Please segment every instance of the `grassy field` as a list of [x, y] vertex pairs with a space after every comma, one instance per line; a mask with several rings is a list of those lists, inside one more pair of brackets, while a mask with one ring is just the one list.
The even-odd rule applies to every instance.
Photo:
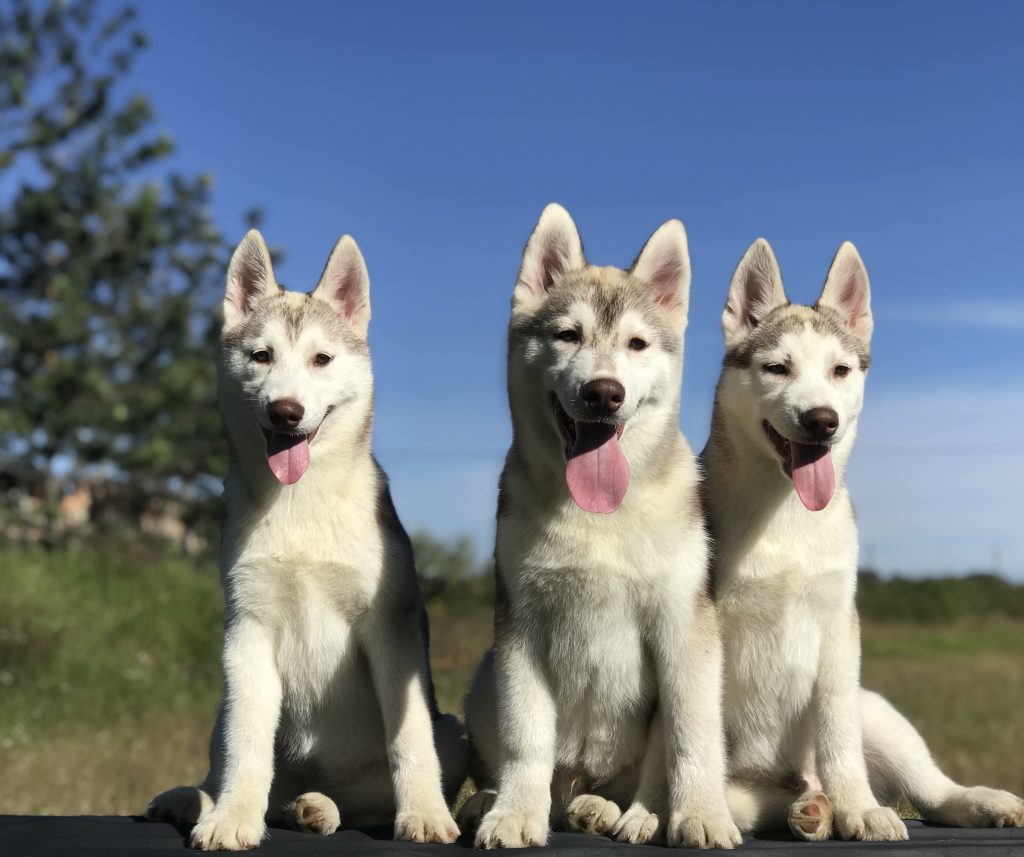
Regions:
[[[139, 545], [57, 553], [0, 553], [0, 771], [0, 813], [139, 813], [151, 796], [172, 785], [199, 781], [205, 772], [208, 735], [219, 691], [220, 591], [211, 564], [157, 557]], [[1021, 791], [1024, 772], [1024, 614], [1003, 608], [1019, 596], [1020, 587], [992, 598], [964, 595], [970, 584], [950, 599], [944, 589], [887, 584], [865, 586], [864, 685], [885, 693], [924, 734], [940, 763], [957, 779]], [[491, 623], [487, 580], [447, 583], [431, 576], [424, 587], [430, 596], [433, 674], [442, 708], [457, 711], [475, 665], [490, 641]], [[888, 594], [911, 600], [914, 606], [901, 613]]]

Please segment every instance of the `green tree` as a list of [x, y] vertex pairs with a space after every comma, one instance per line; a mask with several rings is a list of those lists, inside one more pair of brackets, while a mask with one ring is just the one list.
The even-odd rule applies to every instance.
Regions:
[[7, 485], [35, 498], [45, 517], [44, 531], [55, 537], [54, 512], [60, 493], [89, 474], [103, 474], [115, 488], [121, 514], [136, 514], [154, 497], [208, 498], [226, 464], [214, 399], [213, 359], [217, 333], [213, 308], [220, 295], [228, 250], [209, 212], [210, 177], [184, 176], [167, 168], [173, 142], [155, 128], [154, 113], [145, 96], [124, 92], [132, 62], [147, 43], [131, 7], [101, 19], [94, 0], [40, 2], [9, 0], [0, 7], [0, 474]]

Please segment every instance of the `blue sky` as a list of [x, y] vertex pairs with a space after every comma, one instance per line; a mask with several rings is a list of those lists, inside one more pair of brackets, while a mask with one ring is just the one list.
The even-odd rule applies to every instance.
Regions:
[[681, 424], [696, 449], [704, 444], [722, 349], [719, 318], [731, 272], [750, 241], [763, 234], [777, 251], [790, 298], [812, 302], [841, 240], [855, 241], [871, 273], [876, 330], [866, 410], [849, 476], [866, 553], [883, 571], [917, 573], [990, 567], [1024, 580], [1024, 450], [1024, 291], [1020, 272], [1024, 233], [1024, 62], [1019, 60], [1024, 4], [989, 2], [353, 3], [147, 2], [139, 6], [152, 43], [133, 73], [132, 86], [151, 95], [161, 125], [177, 140], [176, 167], [215, 175], [215, 217], [229, 234], [241, 233], [242, 212], [263, 206], [267, 239], [288, 251], [277, 276], [292, 288], [312, 288], [334, 240], [344, 231], [356, 236], [370, 267], [374, 316], [370, 334], [378, 384], [377, 448], [407, 528], [473, 536], [482, 552], [490, 550], [497, 474], [510, 436], [503, 373], [508, 304], [521, 249], [544, 203], [557, 199], [575, 216], [592, 261], [628, 265], [649, 233], [666, 218], [680, 217], [688, 228], [694, 273]]

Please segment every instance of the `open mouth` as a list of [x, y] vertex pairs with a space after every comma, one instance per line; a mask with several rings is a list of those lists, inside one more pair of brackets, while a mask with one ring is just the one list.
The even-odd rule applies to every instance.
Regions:
[[630, 476], [629, 465], [619, 441], [625, 426], [612, 422], [575, 420], [567, 412], [553, 392], [552, 399], [557, 421], [565, 441], [566, 471], [566, 483], [576, 505], [585, 511], [609, 514], [617, 509], [625, 496]]
[[277, 480], [285, 485], [295, 484], [304, 474], [309, 465], [309, 444], [315, 437], [320, 428], [319, 424], [310, 434], [271, 431], [261, 426], [267, 445], [267, 457], [269, 468]]
[[782, 460], [782, 469], [791, 480], [802, 503], [811, 511], [820, 511], [826, 507], [834, 494], [835, 486], [835, 477], [830, 445], [821, 443], [809, 444], [790, 440], [777, 431], [768, 421], [764, 420], [762, 424], [766, 434]]
[[603, 427], [609, 431], [614, 428], [615, 437], [620, 439], [626, 424], [597, 421], [578, 421], [569, 416], [556, 395], [552, 392], [551, 396], [557, 419], [565, 440], [565, 453], [567, 458], [570, 456], [577, 441], [579, 433], [576, 425]]

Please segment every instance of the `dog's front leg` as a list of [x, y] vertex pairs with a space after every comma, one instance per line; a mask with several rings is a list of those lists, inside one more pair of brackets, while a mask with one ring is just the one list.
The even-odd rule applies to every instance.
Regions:
[[722, 710], [722, 655], [717, 616], [710, 598], [702, 592], [695, 594], [668, 591], [664, 599], [657, 624], [655, 647], [658, 666], [659, 692], [665, 737], [669, 800], [667, 839], [670, 847], [713, 847], [729, 849], [741, 844], [742, 838], [729, 812], [725, 795], [726, 769]]
[[816, 752], [818, 771], [824, 791], [834, 806], [834, 829], [841, 838], [864, 840], [908, 840], [907, 827], [892, 809], [880, 806], [871, 791], [863, 751], [863, 739], [860, 715], [859, 682], [860, 653], [859, 622], [852, 604], [847, 620], [824, 626], [819, 671], [814, 700], [817, 725]]
[[265, 816], [273, 774], [273, 755], [274, 739], [280, 712], [282, 690], [269, 633], [255, 618], [245, 613], [230, 618], [226, 626], [223, 661], [225, 685], [225, 695], [222, 715], [219, 719], [223, 732], [219, 737], [221, 757], [213, 762], [219, 769], [219, 788], [214, 807], [200, 819], [192, 831], [192, 846], [204, 850], [246, 850], [257, 846], [265, 833]]
[[443, 797], [440, 766], [434, 740], [432, 719], [428, 702], [429, 670], [419, 616], [414, 612], [396, 615], [392, 621], [370, 621], [364, 632], [364, 647], [383, 718], [389, 767], [394, 791], [396, 812], [393, 837], [397, 840], [451, 844], [460, 834]]
[[547, 843], [551, 805], [551, 786], [554, 770], [556, 735], [556, 707], [540, 662], [530, 643], [508, 626], [512, 620], [499, 614], [496, 618], [495, 665], [498, 738], [501, 757], [498, 780], [498, 793], [493, 806], [482, 820], [476, 834], [475, 845], [481, 848], [508, 848], [541, 846]]

